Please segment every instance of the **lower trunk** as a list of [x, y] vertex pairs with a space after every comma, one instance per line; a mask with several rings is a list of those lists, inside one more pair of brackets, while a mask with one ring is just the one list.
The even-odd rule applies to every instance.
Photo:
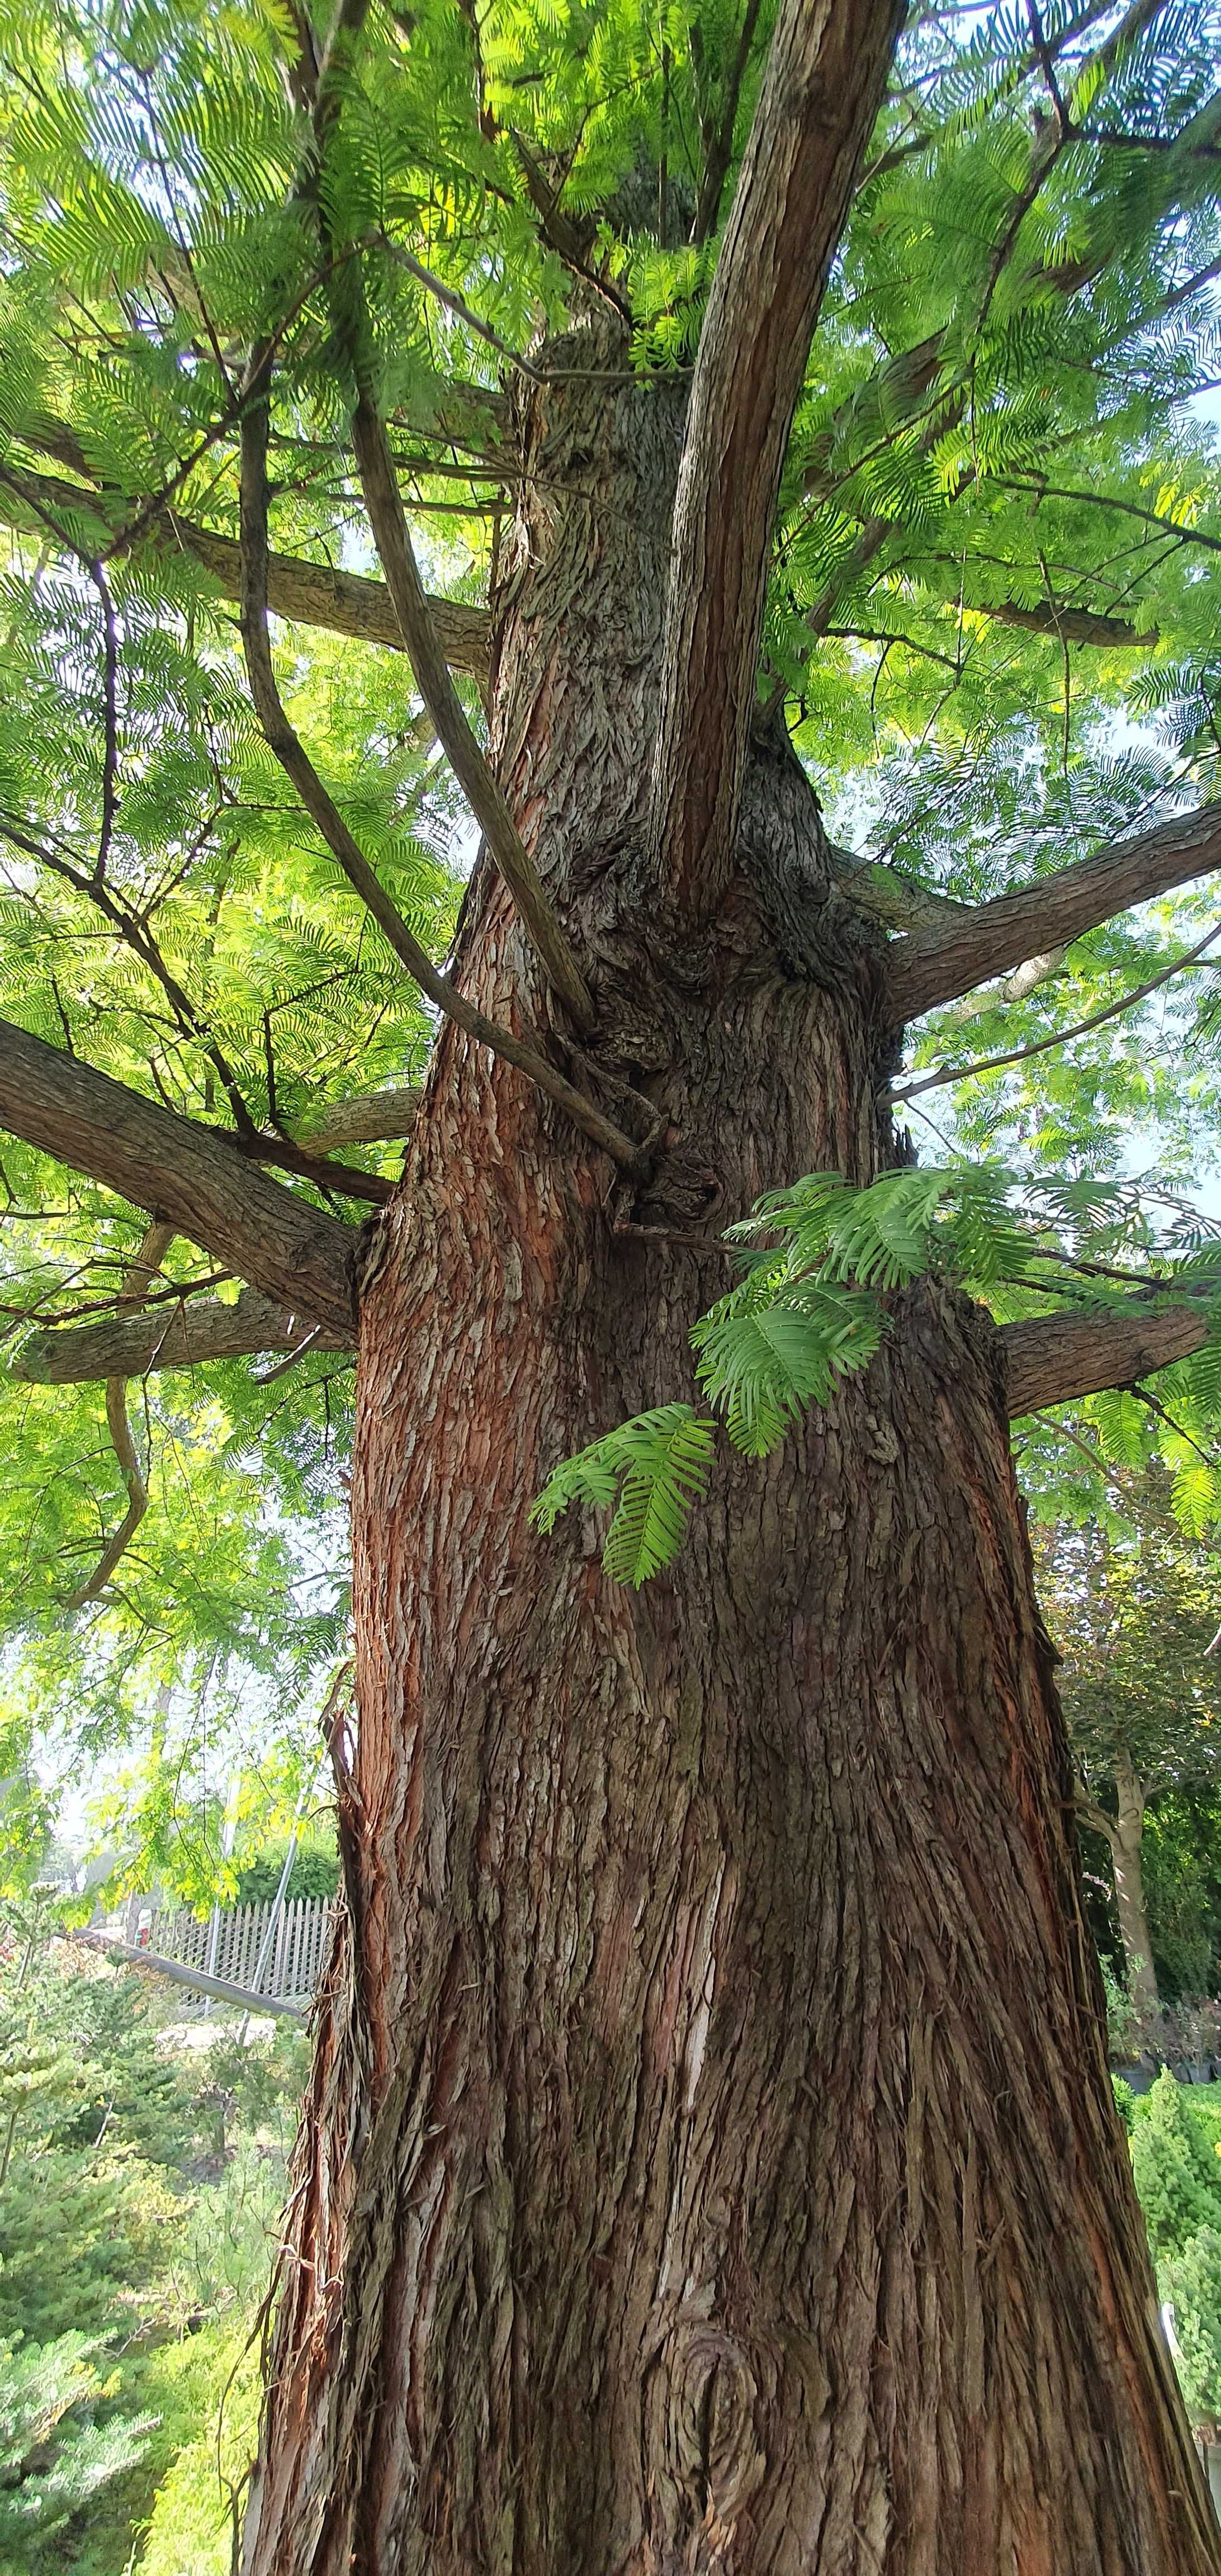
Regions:
[[[396, 1250], [365, 1303], [358, 1514], [361, 1728], [345, 1819], [354, 1926], [325, 1996], [261, 2472], [246, 2545], [254, 2576], [677, 2576], [715, 2567], [752, 2576], [1195, 2576], [1218, 2565], [1216, 2531], [1172, 2378], [1106, 2069], [1100, 1999], [1077, 1891], [1064, 1740], [1030, 1579], [990, 1326], [943, 1291], [909, 1293], [876, 1364], [764, 1466], [728, 1463], [674, 1570], [636, 1598], [605, 1582], [591, 1525], [533, 1537], [526, 1506], [554, 1457], [630, 1410], [689, 1391], [684, 1328], [713, 1285], [692, 1253], [614, 1231], [538, 1147], [534, 1108], [487, 1074], [479, 1127], [438, 1122], [390, 1230]], [[476, 1172], [461, 1139], [476, 1131], [493, 1145]]]
[[1116, 1760], [1117, 1815], [1114, 1832], [1109, 1835], [1117, 1909], [1130, 2000], [1142, 2015], [1157, 2015], [1159, 2006], [1142, 1872], [1142, 1855], [1145, 1796], [1128, 1758], [1121, 1754]]

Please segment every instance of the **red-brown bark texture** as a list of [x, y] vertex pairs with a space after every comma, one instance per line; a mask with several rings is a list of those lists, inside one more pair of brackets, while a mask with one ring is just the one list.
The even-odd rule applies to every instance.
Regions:
[[[897, 1057], [883, 1008], [882, 935], [835, 890], [815, 800], [783, 741], [754, 742], [729, 886], [698, 934], [671, 926], [646, 823], [682, 394], [553, 384], [521, 400], [522, 498], [495, 593], [493, 748], [516, 818], [591, 983], [600, 1017], [589, 1080], [642, 1093], [668, 1122], [650, 1179], [628, 1183], [515, 1071], [449, 1029], [439, 1045], [400, 1191], [379, 1224], [362, 1303], [355, 1525], [360, 1719], [339, 1771], [350, 1916], [322, 1999], [245, 2561], [259, 2576], [983, 2576], [1195, 2576], [1218, 2567], [1217, 2536], [1169, 2364], [1106, 2067], [1100, 1993], [1080, 1910], [1065, 1743], [1010, 1458], [1000, 1345], [988, 1318], [945, 1289], [921, 1285], [896, 1301], [880, 1356], [762, 1465], [725, 1453], [677, 1563], [637, 1595], [605, 1580], [594, 1515], [533, 1533], [528, 1506], [555, 1461], [638, 1409], [692, 1394], [688, 1325], [729, 1279], [715, 1236], [764, 1190], [821, 1167], [864, 1181], [896, 1158], [883, 1093]], [[480, 867], [465, 911], [457, 969], [485, 1011], [520, 1025], [545, 1004], [502, 886]], [[554, 366], [609, 362], [611, 331], [589, 324], [555, 352]]]

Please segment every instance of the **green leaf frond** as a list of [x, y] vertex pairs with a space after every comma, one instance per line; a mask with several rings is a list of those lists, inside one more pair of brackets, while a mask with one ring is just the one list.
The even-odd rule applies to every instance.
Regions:
[[[810, 1406], [826, 1407], [842, 1379], [869, 1366], [887, 1327], [886, 1299], [929, 1272], [990, 1301], [1001, 1316], [1047, 1311], [1046, 1300], [1098, 1309], [1129, 1303], [1132, 1293], [1196, 1298], [1212, 1329], [1201, 1350], [1164, 1377], [1185, 1416], [1169, 1444], [1186, 1513], [1221, 1516], [1221, 1463], [1202, 1480], [1192, 1467], [1193, 1426], [1221, 1420], [1221, 1232], [1169, 1193], [1097, 1174], [1042, 1174], [964, 1161], [940, 1168], [897, 1170], [860, 1189], [835, 1172], [813, 1174], [761, 1198], [724, 1239], [741, 1250], [747, 1275], [690, 1328], [698, 1385], [738, 1452], [766, 1459]], [[555, 1469], [533, 1508], [533, 1524], [547, 1533], [574, 1500], [615, 1512], [603, 1560], [609, 1574], [637, 1586], [673, 1559], [710, 1469], [714, 1424], [673, 1404], [628, 1421]], [[1138, 1398], [1121, 1394], [1093, 1399], [1093, 1417], [1107, 1459], [1132, 1470], [1151, 1454], [1150, 1416]]]
[[686, 1404], [669, 1404], [630, 1419], [554, 1469], [530, 1514], [534, 1525], [547, 1533], [575, 1500], [614, 1511], [603, 1554], [603, 1566], [611, 1579], [637, 1588], [673, 1561], [685, 1535], [691, 1508], [705, 1491], [713, 1453], [714, 1426]]

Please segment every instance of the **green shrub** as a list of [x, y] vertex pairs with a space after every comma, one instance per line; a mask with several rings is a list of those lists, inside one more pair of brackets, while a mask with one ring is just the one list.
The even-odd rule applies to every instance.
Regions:
[[1209, 2225], [1191, 2237], [1180, 2252], [1165, 2256], [1158, 2266], [1159, 2295], [1173, 2310], [1175, 2367], [1193, 2423], [1214, 2423], [1221, 2419], [1221, 2229]]
[[1155, 2257], [1180, 2252], [1200, 2229], [1221, 2225], [1221, 2164], [1201, 2121], [1194, 2115], [1185, 2090], [1166, 2068], [1151, 2087], [1143, 2116], [1134, 2123], [1131, 2150], [1136, 2187], [1144, 2213], [1150, 2245]]
[[[203, 2049], [167, 2048], [161, 1999], [142, 1982], [57, 1942], [0, 1955], [0, 2149], [14, 2113], [8, 2175], [0, 2191], [0, 2569], [50, 2576], [131, 2576], [141, 2539], [158, 2518], [160, 2564], [177, 2576], [228, 2576], [230, 2524], [213, 2448], [222, 2389], [242, 2353], [266, 2285], [309, 2056], [308, 2040], [291, 2024], [239, 2048], [235, 2022]], [[244, 2476], [257, 2401], [251, 2360], [224, 2423], [234, 2484]]]
[[96, 2336], [122, 2330], [125, 2337], [146, 2324], [171, 2321], [176, 2305], [172, 2292], [159, 2286], [173, 2260], [182, 2205], [162, 2171], [133, 2159], [104, 2159], [94, 2164], [60, 2150], [50, 2150], [32, 2165], [14, 2165], [0, 2197], [0, 2336], [22, 2335], [45, 2344], [73, 2330]]
[[1121, 2077], [1113, 2074], [1111, 2080], [1116, 2107], [1126, 2133], [1131, 2136], [1134, 2125], [1136, 2098], [1130, 2084]]
[[256, 2446], [260, 2397], [257, 2343], [252, 2349], [246, 2328], [226, 2333], [217, 2330], [207, 2349], [207, 2380], [198, 2391], [195, 2433], [183, 2443], [156, 2494], [135, 2576], [230, 2576], [235, 2498], [239, 2498]]
[[195, 2195], [182, 2234], [183, 2279], [192, 2307], [227, 2319], [234, 2309], [244, 2313], [256, 2305], [267, 2279], [284, 2195], [284, 2176], [282, 2162], [248, 2140], [243, 2142], [215, 2184], [202, 2186]]
[[[339, 1876], [338, 1857], [333, 1851], [312, 1844], [299, 1846], [294, 1855], [286, 1893], [287, 1901], [333, 1896], [337, 1892]], [[256, 1857], [237, 1866], [237, 1903], [270, 1903], [276, 1895], [287, 1846], [282, 1842], [278, 1847], [270, 1845]]]
[[57, 2543], [74, 2517], [98, 2498], [100, 2491], [139, 2461], [146, 2449], [153, 2418], [116, 2412], [117, 2377], [104, 2380], [94, 2361], [101, 2347], [80, 2333], [70, 2333], [42, 2346], [19, 2339], [0, 2343], [0, 2564], [42, 2567], [51, 2544]]
[[1111, 1961], [1104, 1953], [1099, 1953], [1099, 1965], [1106, 2007], [1108, 2055], [1112, 2062], [1127, 2062], [1137, 2053], [1139, 2016]]

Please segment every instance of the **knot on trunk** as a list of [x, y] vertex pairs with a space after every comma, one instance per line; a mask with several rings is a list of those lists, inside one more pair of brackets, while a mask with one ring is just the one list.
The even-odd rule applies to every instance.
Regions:
[[649, 2450], [656, 2463], [656, 2498], [671, 2529], [667, 2535], [677, 2564], [694, 2569], [715, 2563], [729, 2545], [737, 2518], [762, 2483], [767, 2465], [756, 2427], [757, 2383], [745, 2351], [731, 2335], [707, 2319], [687, 2320], [676, 2325], [662, 2352], [646, 2403], [651, 2416]]

